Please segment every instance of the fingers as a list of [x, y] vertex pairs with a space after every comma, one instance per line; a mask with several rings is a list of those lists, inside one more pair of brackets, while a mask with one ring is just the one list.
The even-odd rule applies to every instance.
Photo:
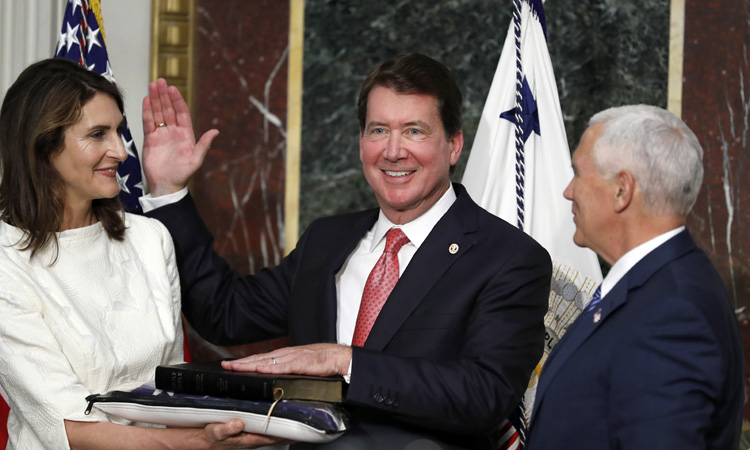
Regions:
[[176, 126], [185, 128], [192, 135], [192, 120], [189, 107], [182, 96], [178, 88], [174, 86], [169, 86], [164, 78], [160, 78], [155, 82], [149, 83], [149, 95], [144, 99], [142, 112], [145, 132], [150, 132], [157, 128], [162, 124], [162, 126]]
[[230, 361], [223, 361], [222, 364], [235, 365], [243, 365], [256, 364], [261, 365], [265, 364], [270, 365], [278, 365], [286, 361], [294, 359], [294, 355], [308, 346], [299, 346], [297, 347], [287, 347], [275, 350], [271, 352], [252, 355], [242, 358]]
[[176, 115], [170, 94], [170, 90], [178, 90], [174, 87], [168, 86], [166, 82], [163, 78], [159, 78], [157, 81], [158, 94], [161, 105], [161, 112], [163, 120], [159, 121], [156, 121], [157, 124], [164, 123], [168, 126], [173, 126], [177, 125]]
[[[149, 99], [151, 112], [150, 116], [153, 120], [152, 121], [152, 125], [156, 128], [156, 124], [165, 123], [162, 104], [159, 94], [158, 81], [149, 83]], [[144, 123], [146, 118], [144, 113]], [[145, 98], [144, 101], [145, 104]]]
[[224, 361], [221, 363], [223, 368], [228, 370], [256, 372], [262, 371], [264, 372], [261, 366], [265, 364], [271, 365], [279, 365], [277, 358], [276, 364], [273, 364], [273, 360], [272, 357], [267, 357], [265, 361], [266, 362], [256, 357], [251, 358], [243, 358], [242, 360], [230, 361]]
[[251, 371], [263, 373], [280, 374], [287, 373], [325, 376], [338, 374], [347, 375], [352, 352], [350, 347], [336, 344], [314, 344], [310, 345], [283, 348], [269, 353], [254, 355], [233, 361], [222, 362], [222, 367], [229, 370], [244, 371]]
[[208, 424], [204, 429], [207, 438], [210, 443], [223, 443], [222, 448], [230, 445], [234, 448], [254, 448], [260, 446], [279, 444], [289, 442], [280, 438], [250, 433], [243, 433], [244, 423], [238, 419], [234, 419], [228, 422]]
[[[160, 124], [171, 125], [177, 125], [177, 113], [175, 107], [188, 116], [181, 119], [182, 124], [187, 118], [187, 124], [192, 128], [188, 109], [177, 88], [173, 86], [169, 86], [164, 78], [160, 78], [155, 82], [149, 83], [149, 90], [148, 101], [144, 98], [143, 110], [144, 130], [146, 130], [147, 120], [151, 120], [152, 123], [148, 125], [148, 130], [152, 130], [152, 126], [157, 128]], [[180, 105], [174, 105], [175, 101]]]
[[142, 120], [144, 133], [147, 134], [152, 132], [156, 129], [154, 117], [150, 97], [146, 96], [143, 100], [142, 105]]
[[212, 129], [203, 134], [200, 139], [196, 144], [196, 149], [201, 157], [201, 162], [202, 159], [211, 147], [213, 140], [219, 135], [219, 131], [215, 129]]
[[168, 93], [175, 116], [175, 123], [177, 126], [188, 127], [192, 130], [192, 120], [189, 108], [178, 89], [173, 86], [169, 86]]
[[218, 441], [222, 441], [232, 436], [240, 434], [244, 430], [244, 425], [242, 421], [238, 419], [234, 419], [225, 423], [216, 423], [207, 425], [205, 429], [207, 434], [213, 440]]
[[269, 353], [253, 355], [233, 361], [222, 361], [222, 367], [229, 370], [268, 373], [294, 373], [294, 367], [288, 364], [296, 359], [293, 351], [289, 348], [283, 348]]

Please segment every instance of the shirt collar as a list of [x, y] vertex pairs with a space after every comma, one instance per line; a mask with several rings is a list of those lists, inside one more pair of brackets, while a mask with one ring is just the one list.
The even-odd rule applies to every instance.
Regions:
[[686, 226], [681, 226], [658, 236], [630, 250], [617, 261], [612, 267], [603, 281], [601, 288], [601, 296], [604, 297], [625, 275], [628, 271], [647, 255], [661, 245], [684, 230]]
[[450, 208], [457, 198], [452, 183], [447, 190], [435, 204], [424, 213], [412, 221], [402, 225], [396, 225], [386, 218], [385, 214], [380, 209], [378, 219], [373, 229], [373, 236], [370, 251], [373, 251], [390, 228], [401, 228], [412, 244], [419, 248], [437, 223]]

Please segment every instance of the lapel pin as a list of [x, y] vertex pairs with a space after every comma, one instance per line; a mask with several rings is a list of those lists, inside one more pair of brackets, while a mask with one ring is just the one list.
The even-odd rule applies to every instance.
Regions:
[[449, 246], [449, 251], [451, 254], [455, 254], [458, 252], [459, 248], [458, 244], [454, 243]]
[[594, 313], [593, 318], [593, 323], [598, 323], [601, 319], [601, 308], [600, 308]]

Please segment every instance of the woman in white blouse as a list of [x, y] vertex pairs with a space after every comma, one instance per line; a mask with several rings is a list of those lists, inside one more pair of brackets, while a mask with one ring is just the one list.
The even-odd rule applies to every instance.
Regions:
[[117, 87], [100, 76], [63, 59], [40, 61], [26, 69], [8, 91], [0, 112], [0, 160], [3, 166], [0, 181], [0, 390], [10, 405], [8, 448], [29, 449], [105, 448], [109, 449], [158, 448], [211, 449], [236, 448], [272, 443], [269, 438], [242, 433], [240, 420], [193, 429], [169, 429], [129, 426], [95, 409], [85, 416], [87, 394], [134, 388], [152, 379], [156, 365], [181, 362], [183, 356], [179, 282], [171, 237], [158, 221], [122, 212], [116, 168], [127, 156], [121, 137], [123, 101]]

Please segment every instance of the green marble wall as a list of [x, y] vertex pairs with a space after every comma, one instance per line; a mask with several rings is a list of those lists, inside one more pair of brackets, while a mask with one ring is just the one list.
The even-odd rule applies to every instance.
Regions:
[[[300, 231], [317, 217], [375, 206], [375, 200], [362, 175], [358, 154], [358, 125], [356, 119], [356, 98], [365, 75], [376, 63], [397, 53], [409, 51], [424, 53], [445, 63], [455, 74], [464, 93], [464, 119], [465, 149], [453, 179], [460, 180], [511, 19], [513, 0], [306, 0], [305, 5], [305, 32]], [[669, 2], [665, 0], [547, 0], [545, 4], [549, 47], [556, 75], [570, 146], [575, 147], [589, 117], [603, 108], [626, 103], [646, 103], [666, 107], [669, 24]]]

